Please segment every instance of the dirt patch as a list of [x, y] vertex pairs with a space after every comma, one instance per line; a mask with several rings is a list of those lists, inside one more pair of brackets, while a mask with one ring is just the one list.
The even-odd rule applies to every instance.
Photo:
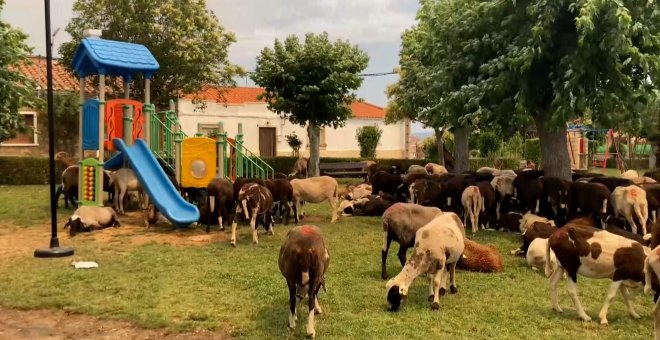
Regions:
[[16, 256], [32, 256], [35, 249], [41, 247], [46, 247], [49, 245], [50, 237], [50, 224], [41, 224], [37, 227], [31, 228], [18, 227], [8, 223], [0, 222], [0, 258], [4, 258]]
[[[61, 245], [65, 246], [88, 240], [92, 240], [99, 243], [112, 244], [118, 244], [137, 246], [150, 243], [165, 244], [175, 246], [196, 246], [219, 242], [228, 242], [230, 237], [230, 225], [226, 226], [226, 231], [222, 232], [218, 230], [218, 226], [212, 226], [210, 233], [206, 233], [205, 226], [200, 226], [185, 228], [175, 228], [167, 222], [159, 222], [148, 229], [144, 227], [140, 212], [133, 212], [120, 216], [121, 228], [109, 228], [78, 234], [71, 239], [67, 230], [63, 230], [64, 220], [58, 224], [58, 235]], [[50, 223], [43, 222], [33, 227], [19, 227], [7, 222], [0, 222], [0, 259], [18, 256], [23, 257], [33, 256], [34, 249], [48, 246], [50, 238]]]
[[49, 310], [33, 310], [23, 311], [0, 308], [0, 340], [21, 340], [25, 339], [44, 340], [75, 339], [169, 339], [190, 339], [194, 340], [217, 339], [231, 339], [228, 327], [219, 331], [200, 330], [186, 333], [174, 333], [161, 329], [146, 329], [140, 328], [128, 322], [104, 320], [89, 316], [67, 313], [63, 311]]

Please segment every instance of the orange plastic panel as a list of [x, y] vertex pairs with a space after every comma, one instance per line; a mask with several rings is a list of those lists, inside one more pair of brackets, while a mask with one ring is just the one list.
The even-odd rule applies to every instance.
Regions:
[[139, 101], [127, 99], [114, 99], [106, 101], [105, 112], [106, 134], [104, 142], [105, 148], [107, 150], [114, 150], [114, 146], [112, 142], [112, 138], [123, 138], [123, 106], [128, 105], [133, 106], [133, 140], [139, 138], [143, 138], [144, 130], [144, 125], [143, 104]]

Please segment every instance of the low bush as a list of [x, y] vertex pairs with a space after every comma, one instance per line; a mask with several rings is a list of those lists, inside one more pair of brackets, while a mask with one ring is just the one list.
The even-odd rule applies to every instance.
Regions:
[[[48, 158], [40, 157], [16, 157], [0, 156], [0, 185], [40, 185], [49, 183], [49, 165]], [[61, 173], [67, 166], [60, 162], [56, 162], [56, 183], [60, 183]]]

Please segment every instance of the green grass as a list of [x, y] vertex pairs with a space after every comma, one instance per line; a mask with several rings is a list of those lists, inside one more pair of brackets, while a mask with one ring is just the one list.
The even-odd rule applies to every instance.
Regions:
[[[301, 306], [297, 330], [287, 331], [288, 291], [277, 265], [278, 250], [288, 227], [277, 225], [275, 236], [260, 235], [260, 245], [252, 245], [247, 227], [242, 225], [237, 248], [231, 249], [228, 241], [202, 246], [178, 247], [152, 243], [135, 247], [126, 242], [98, 243], [87, 237], [74, 238], [77, 259], [98, 261], [99, 269], [75, 270], [69, 264], [71, 259], [6, 258], [0, 261], [0, 305], [17, 308], [54, 308], [108, 318], [131, 320], [144, 327], [165, 327], [181, 331], [202, 328], [214, 329], [229, 324], [234, 337], [250, 339], [303, 338], [305, 330], [306, 308]], [[637, 296], [634, 304], [642, 320], [630, 320], [620, 296], [614, 300], [609, 313], [610, 327], [601, 327], [597, 322], [585, 323], [579, 321], [562, 282], [559, 300], [565, 312], [559, 315], [550, 310], [547, 279], [527, 267], [524, 260], [507, 254], [519, 246], [518, 235], [495, 232], [479, 232], [476, 241], [496, 244], [505, 261], [505, 271], [497, 274], [472, 273], [461, 271], [457, 274], [458, 294], [441, 297], [439, 312], [432, 312], [426, 300], [428, 279], [419, 278], [411, 288], [408, 300], [397, 314], [386, 311], [384, 281], [380, 279], [381, 222], [379, 218], [343, 217], [335, 224], [330, 224], [327, 204], [309, 205], [306, 214], [323, 229], [331, 255], [330, 266], [326, 277], [328, 293], [321, 293], [320, 301], [325, 313], [317, 318], [316, 329], [318, 339], [426, 339], [430, 338], [485, 339], [525, 339], [542, 338], [565, 339], [647, 339], [652, 337], [651, 297]], [[589, 315], [596, 320], [610, 282], [580, 278], [578, 288], [581, 299]], [[13, 187], [12, 196], [33, 197], [23, 208], [31, 211], [40, 209], [48, 191], [34, 187]], [[399, 270], [395, 246], [389, 257], [388, 272], [393, 277]], [[21, 217], [3, 210], [0, 220], [24, 221]], [[6, 200], [4, 189], [0, 198]]]
[[[0, 223], [11, 223], [17, 226], [33, 226], [35, 222], [40, 223], [50, 220], [49, 187], [45, 186], [32, 185], [30, 186], [0, 186]], [[73, 210], [64, 209], [63, 198], [59, 203], [60, 207], [59, 211], [63, 214], [69, 213]]]

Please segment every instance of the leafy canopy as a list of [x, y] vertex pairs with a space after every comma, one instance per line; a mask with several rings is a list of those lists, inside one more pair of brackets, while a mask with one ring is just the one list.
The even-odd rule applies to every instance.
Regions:
[[[72, 58], [85, 29], [94, 28], [103, 30], [103, 39], [126, 41], [146, 45], [161, 65], [151, 84], [152, 102], [165, 106], [172, 97], [176, 97], [179, 92], [192, 93], [199, 91], [203, 85], [235, 86], [232, 76], [242, 72], [239, 67], [230, 63], [228, 59], [228, 48], [235, 40], [234, 34], [225, 30], [220, 24], [214, 13], [206, 9], [206, 1], [169, 0], [76, 0], [73, 6], [74, 16], [65, 29], [72, 37], [72, 41], [63, 44], [60, 49], [64, 66], [70, 67]], [[143, 85], [132, 87], [132, 97], [143, 97]], [[140, 83], [138, 78], [135, 83]]]
[[264, 88], [263, 98], [267, 101], [270, 110], [296, 124], [303, 125], [311, 123], [318, 127], [329, 126], [336, 128], [342, 126], [351, 115], [350, 104], [357, 98], [353, 91], [360, 87], [362, 79], [359, 75], [367, 66], [369, 59], [367, 54], [347, 41], [340, 40], [330, 42], [327, 33], [317, 34], [307, 33], [303, 43], [293, 34], [282, 41], [276, 39], [273, 48], [265, 48], [257, 58], [256, 71], [250, 76], [256, 84]]
[[[76, 151], [76, 147], [79, 137], [79, 98], [77, 93], [67, 92], [54, 92], [54, 105], [53, 112], [55, 119], [55, 139], [48, 139], [55, 143], [56, 150], [61, 151], [65, 151], [73, 155]], [[48, 132], [48, 121], [46, 92], [41, 90], [40, 97], [41, 99], [37, 106], [39, 131]]]
[[[28, 57], [32, 50], [26, 43], [27, 35], [21, 31], [12, 27], [4, 21], [0, 20], [0, 142], [13, 138], [19, 132], [25, 131], [24, 118], [19, 114], [19, 110], [24, 107], [34, 107], [36, 98], [36, 88], [34, 83], [20, 73], [18, 69], [19, 65], [29, 63]], [[0, 11], [1, 13], [4, 1], [0, 0]]]
[[[479, 1], [475, 0], [445, 1], [424, 0], [422, 18], [427, 16], [432, 19], [428, 33], [441, 47], [430, 53], [439, 55], [434, 64], [438, 67], [437, 80], [444, 103], [451, 108], [464, 108], [468, 112], [481, 113], [482, 119], [507, 123], [513, 112], [529, 114], [536, 119], [558, 126], [591, 110], [595, 121], [610, 124], [617, 124], [612, 118], [628, 119], [643, 111], [654, 96], [653, 90], [660, 74], [660, 12], [653, 1], [626, 0], [622, 1], [578, 0]], [[623, 116], [612, 114], [619, 111], [627, 113]]]

